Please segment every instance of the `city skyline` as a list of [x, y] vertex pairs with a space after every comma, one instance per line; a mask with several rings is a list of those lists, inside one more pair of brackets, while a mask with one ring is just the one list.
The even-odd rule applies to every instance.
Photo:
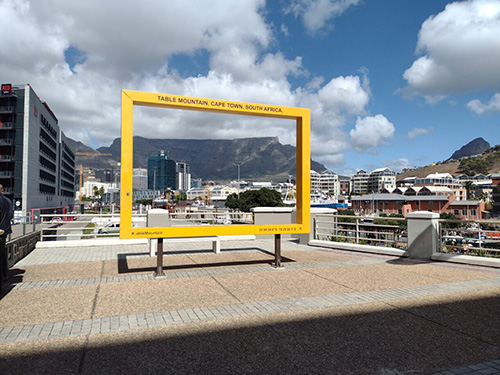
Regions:
[[[312, 108], [312, 158], [339, 174], [353, 174], [357, 171], [388, 167], [395, 171], [445, 160], [457, 149], [480, 136], [493, 146], [500, 143], [500, 78], [497, 71], [500, 64], [500, 0], [447, 1], [441, 0], [423, 2], [388, 0], [382, 3], [370, 1], [296, 0], [288, 2], [243, 1], [233, 4], [222, 1], [200, 2], [195, 9], [186, 2], [150, 2], [136, 6], [110, 1], [105, 4], [94, 2], [76, 3], [54, 0], [42, 3], [31, 1], [5, 1], [0, 4], [0, 13], [11, 33], [1, 35], [0, 78], [2, 83], [31, 83], [59, 118], [61, 127], [68, 136], [96, 148], [108, 145], [120, 135], [120, 89], [128, 89], [239, 101]], [[280, 121], [169, 111], [150, 110], [133, 113], [138, 135], [165, 138], [231, 139], [253, 136], [278, 136], [283, 144], [295, 142], [289, 124]]]

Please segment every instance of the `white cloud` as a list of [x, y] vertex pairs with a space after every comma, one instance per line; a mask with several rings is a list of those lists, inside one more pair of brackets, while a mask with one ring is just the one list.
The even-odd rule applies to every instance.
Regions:
[[[340, 164], [344, 162], [343, 152], [348, 148], [348, 136], [343, 128], [358, 116], [364, 116], [371, 96], [367, 72], [362, 70], [359, 76], [339, 76], [325, 81], [323, 77], [315, 77], [305, 86], [293, 90], [288, 77], [308, 74], [300, 56], [288, 58], [273, 48], [273, 27], [265, 22], [263, 15], [264, 0], [251, 0], [239, 2], [216, 0], [199, 3], [194, 11], [190, 2], [168, 2], [153, 0], [139, 6], [119, 0], [74, 2], [62, 0], [5, 0], [0, 2], [0, 11], [7, 33], [0, 33], [0, 81], [20, 84], [29, 82], [41, 99], [48, 103], [58, 118], [62, 130], [70, 137], [95, 147], [107, 145], [120, 135], [120, 89], [126, 89], [311, 108], [312, 120], [312, 156], [327, 163]], [[134, 109], [134, 134], [152, 138], [231, 138], [265, 136], [279, 136], [282, 143], [295, 144], [295, 127], [291, 121], [168, 110]], [[198, 73], [184, 78], [176, 69], [182, 72], [182, 66], [172, 66], [171, 57], [186, 56], [202, 60], [205, 65]], [[71, 69], [64, 57], [69, 46], [86, 56]], [[337, 9], [345, 9], [358, 1], [335, 2]], [[313, 8], [313, 1], [303, 4]]]
[[384, 160], [383, 165], [389, 168], [395, 172], [398, 173], [402, 172], [404, 169], [408, 168], [412, 168], [413, 164], [411, 164], [409, 160], [405, 158], [401, 158], [396, 160], [390, 161], [385, 161]]
[[329, 22], [343, 13], [351, 6], [359, 4], [361, 0], [294, 0], [287, 9], [297, 17], [301, 17], [305, 26], [308, 31], [313, 34], [324, 28], [329, 28], [333, 27], [327, 23]]
[[417, 53], [422, 54], [403, 75], [408, 84], [406, 92], [426, 96], [427, 102], [435, 102], [440, 100], [446, 95], [471, 91], [486, 88], [500, 89], [500, 76], [497, 71], [500, 63], [500, 0], [471, 0], [448, 4], [442, 12], [427, 19], [423, 24], [419, 33], [417, 48]]
[[432, 127], [430, 128], [415, 128], [411, 130], [408, 134], [408, 138], [410, 139], [414, 139], [422, 135], [428, 134], [432, 132], [433, 132], [434, 129]]
[[474, 112], [480, 115], [484, 114], [486, 112], [492, 111], [496, 111], [500, 112], [500, 93], [496, 93], [492, 97], [487, 104], [483, 104], [479, 99], [472, 100], [467, 103], [467, 107]]
[[287, 37], [291, 35], [288, 28], [285, 24], [281, 24], [280, 30], [283, 34], [283, 35], [287, 36]]
[[362, 118], [358, 118], [356, 122], [355, 128], [350, 131], [351, 143], [352, 148], [360, 152], [367, 152], [374, 148], [385, 144], [393, 137], [395, 130], [394, 125], [390, 122], [383, 115], [379, 114], [375, 116], [370, 116]]

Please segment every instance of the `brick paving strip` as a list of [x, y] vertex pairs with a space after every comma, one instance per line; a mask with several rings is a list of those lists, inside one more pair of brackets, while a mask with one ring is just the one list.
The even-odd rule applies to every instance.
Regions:
[[209, 320], [217, 320], [229, 318], [246, 317], [258, 315], [302, 311], [340, 306], [385, 302], [411, 297], [415, 298], [482, 290], [500, 287], [500, 277], [495, 278], [443, 283], [387, 289], [381, 290], [331, 294], [319, 296], [293, 298], [242, 303], [154, 312], [90, 319], [6, 327], [0, 328], [0, 345], [8, 343], [32, 340], [56, 338], [104, 333], [145, 328], [173, 326], [177, 324], [196, 323]]
[[[66, 286], [102, 284], [150, 280], [154, 279], [153, 273], [148, 274], [100, 277], [75, 279], [45, 280], [22, 282], [4, 287], [15, 290], [41, 288], [48, 288]], [[192, 270], [170, 271], [165, 271], [165, 278], [169, 279], [184, 278], [203, 277], [230, 274], [257, 273], [270, 271], [270, 265], [258, 265], [254, 266], [230, 267]], [[346, 267], [385, 264], [387, 260], [381, 259], [371, 259], [373, 260], [329, 262], [301, 263], [287, 263], [283, 271], [307, 269], [314, 269], [332, 267]]]

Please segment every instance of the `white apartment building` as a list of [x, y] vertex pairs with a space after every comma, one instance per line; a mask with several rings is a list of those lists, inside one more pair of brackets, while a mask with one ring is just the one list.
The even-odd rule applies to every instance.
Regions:
[[310, 171], [311, 189], [311, 193], [314, 194], [320, 193], [321, 194], [332, 197], [338, 197], [340, 194], [340, 186], [339, 179], [337, 174], [330, 170], [326, 170], [321, 173], [312, 170]]
[[390, 190], [394, 190], [396, 187], [396, 176], [395, 172], [388, 168], [380, 168], [376, 169], [369, 173], [363, 170], [358, 171], [356, 174], [351, 177], [352, 189], [352, 194], [362, 194], [374, 192], [380, 192], [385, 189]]
[[368, 192], [368, 185], [369, 175], [366, 171], [362, 170], [361, 170], [351, 177], [352, 191], [353, 194], [363, 194]]
[[368, 192], [380, 192], [384, 189], [396, 189], [396, 176], [395, 172], [388, 168], [380, 168], [376, 169], [370, 173], [368, 181]]

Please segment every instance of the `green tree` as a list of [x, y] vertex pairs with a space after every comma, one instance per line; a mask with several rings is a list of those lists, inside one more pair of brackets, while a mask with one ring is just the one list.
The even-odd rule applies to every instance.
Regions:
[[243, 212], [249, 212], [251, 208], [258, 207], [280, 207], [284, 206], [281, 195], [278, 191], [265, 188], [262, 188], [258, 190], [248, 190], [239, 194], [239, 196], [234, 193], [228, 196], [225, 203], [226, 207], [233, 209], [237, 209]]
[[[354, 211], [352, 210], [343, 210], [338, 212], [338, 215], [343, 216], [356, 216]], [[352, 218], [339, 217], [338, 220], [339, 223], [346, 222], [351, 223], [355, 223], [356, 221], [356, 219], [354, 218], [350, 219]]]
[[[440, 226], [444, 229], [457, 229], [461, 227], [463, 223], [457, 222], [442, 222]], [[445, 220], [461, 221], [462, 219], [461, 218], [454, 215], [455, 214], [449, 213], [444, 212], [440, 214], [440, 219]]]
[[467, 181], [463, 183], [463, 185], [466, 190], [466, 199], [469, 200], [472, 198], [471, 192], [474, 187], [474, 183], [471, 181]]

